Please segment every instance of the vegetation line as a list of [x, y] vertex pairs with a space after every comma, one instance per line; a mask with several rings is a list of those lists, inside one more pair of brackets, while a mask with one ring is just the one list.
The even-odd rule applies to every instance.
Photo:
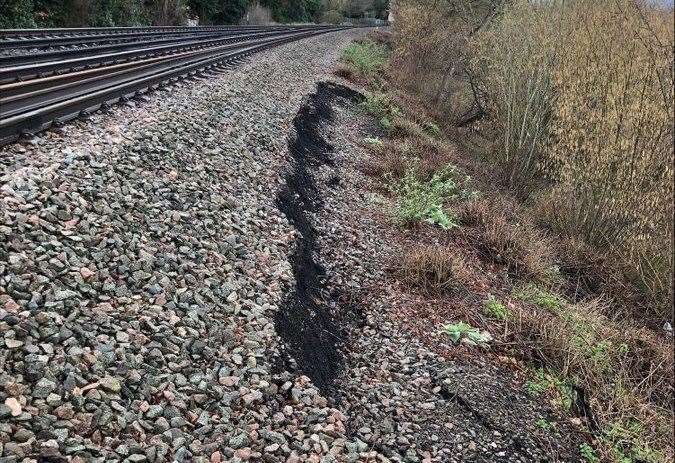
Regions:
[[[393, 225], [401, 228], [407, 249], [394, 259], [393, 274], [415, 293], [428, 298], [423, 323], [436, 332], [433, 320], [444, 319], [448, 342], [519, 359], [523, 368], [531, 368], [528, 392], [556, 403], [562, 418], [576, 424], [587, 441], [577, 449], [585, 461], [665, 462], [673, 459], [673, 340], [672, 336], [673, 272], [673, 14], [631, 0], [556, 2], [442, 0], [437, 2], [397, 1], [393, 31], [375, 33], [344, 51], [344, 66], [336, 73], [369, 89], [363, 108], [378, 121], [378, 131], [364, 140], [372, 154], [361, 168], [375, 179], [390, 208]], [[537, 427], [549, 433], [556, 425], [547, 422]]]
[[0, 11], [0, 28], [71, 27], [105, 27], [154, 25], [158, 26], [185, 25], [190, 20], [206, 25], [219, 24], [259, 24], [301, 22], [326, 22], [336, 24], [348, 19], [365, 17], [386, 19], [389, 0], [113, 0], [2, 0]]

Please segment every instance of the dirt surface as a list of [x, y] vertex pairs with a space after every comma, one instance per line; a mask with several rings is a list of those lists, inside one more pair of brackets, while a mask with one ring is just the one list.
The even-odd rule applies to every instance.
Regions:
[[307, 373], [324, 394], [330, 394], [335, 378], [341, 371], [342, 365], [340, 349], [344, 347], [345, 333], [332, 318], [331, 307], [322, 306], [321, 293], [326, 291], [324, 280], [326, 276], [324, 268], [315, 261], [315, 256], [319, 250], [316, 230], [308, 215], [321, 209], [323, 199], [309, 170], [326, 165], [333, 165], [332, 157], [333, 147], [325, 141], [320, 132], [323, 125], [333, 120], [333, 106], [339, 98], [356, 103], [364, 99], [359, 93], [321, 81], [294, 119], [295, 134], [289, 142], [289, 151], [292, 158], [291, 169], [285, 177], [285, 186], [280, 192], [277, 200], [279, 207], [300, 234], [291, 259], [296, 286], [276, 318], [276, 330], [289, 348], [288, 358], [294, 360], [302, 371]]
[[410, 306], [419, 305], [418, 297], [406, 292], [387, 269], [399, 253], [405, 238], [396, 228], [387, 212], [391, 206], [359, 168], [369, 156], [362, 139], [377, 132], [374, 121], [350, 99], [335, 105], [324, 132], [329, 144], [321, 163], [313, 165], [312, 191], [323, 200], [320, 207], [314, 207], [312, 243], [320, 253], [318, 261], [327, 284], [322, 284], [322, 293], [334, 310], [332, 317], [343, 322], [336, 332], [348, 331], [349, 335], [344, 349], [346, 365], [335, 386], [341, 410], [348, 416], [350, 433], [384, 455], [395, 460], [468, 461], [577, 461], [578, 440], [565, 423], [557, 424], [557, 434], [538, 428], [537, 422], [556, 422], [553, 411], [533, 401], [526, 392], [524, 375], [507, 362], [503, 365], [496, 355], [478, 349], [474, 353], [452, 345], [442, 333], [428, 331], [421, 336], [415, 325], [429, 326], [426, 320], [407, 319], [400, 314], [424, 316], [411, 311]]

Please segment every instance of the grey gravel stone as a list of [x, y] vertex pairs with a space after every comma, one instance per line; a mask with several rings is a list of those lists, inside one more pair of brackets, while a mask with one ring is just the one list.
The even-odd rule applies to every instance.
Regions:
[[[342, 47], [362, 31], [348, 31], [273, 48], [210, 79], [180, 83], [138, 101], [37, 136], [29, 143], [0, 148], [0, 346], [6, 346], [2, 372], [17, 389], [0, 388], [0, 415], [12, 425], [0, 431], [0, 442], [22, 439], [26, 449], [11, 442], [4, 444], [4, 455], [39, 454], [40, 441], [29, 436], [50, 433], [53, 451], [61, 455], [96, 454], [103, 460], [148, 461], [207, 461], [223, 441], [230, 442], [231, 451], [222, 450], [222, 461], [235, 458], [234, 453], [260, 461], [266, 447], [273, 443], [284, 456], [292, 453], [280, 422], [271, 420], [273, 412], [286, 406], [271, 368], [281, 353], [273, 322], [292, 277], [287, 259], [294, 236], [274, 201], [286, 160], [289, 127], [304, 98], [336, 61]], [[328, 449], [310, 441], [312, 427], [332, 416], [328, 405], [295, 404], [289, 436], [299, 435], [304, 460]], [[2, 401], [23, 395], [27, 402], [17, 417]], [[305, 378], [287, 376], [297, 390], [312, 389]], [[233, 423], [254, 423], [261, 432], [236, 427]]]

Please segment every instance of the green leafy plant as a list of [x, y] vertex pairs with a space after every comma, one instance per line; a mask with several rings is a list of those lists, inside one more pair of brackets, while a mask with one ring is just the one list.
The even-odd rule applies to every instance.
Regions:
[[483, 312], [487, 315], [491, 317], [495, 318], [499, 320], [505, 320], [510, 317], [510, 313], [506, 307], [493, 296], [489, 295], [487, 299], [483, 303]]
[[371, 40], [365, 40], [358, 42], [354, 42], [344, 49], [342, 56], [342, 61], [344, 62], [356, 72], [363, 77], [371, 77], [381, 70], [384, 65], [387, 61], [388, 55], [386, 48], [377, 44]]
[[535, 425], [541, 429], [545, 430], [547, 431], [552, 429], [553, 428], [553, 424], [545, 419], [541, 418], [540, 419], [536, 421]]
[[480, 345], [485, 346], [493, 339], [489, 332], [480, 330], [464, 322], [460, 322], [453, 324], [448, 324], [444, 325], [443, 330], [450, 338], [453, 343], [463, 342], [470, 345]]
[[437, 225], [443, 229], [447, 230], [457, 226], [454, 216], [450, 216], [438, 205], [433, 205], [426, 211], [426, 215], [425, 222], [429, 223], [433, 225]]
[[614, 460], [623, 463], [632, 463], [638, 461], [642, 462], [655, 463], [664, 461], [663, 454], [650, 448], [640, 441], [640, 436], [644, 432], [644, 428], [641, 423], [633, 419], [629, 419], [621, 421], [614, 422], [607, 426], [599, 440], [611, 447]]
[[384, 116], [380, 118], [379, 123], [383, 130], [387, 131], [388, 132], [392, 130], [393, 126], [393, 124], [388, 116]]
[[525, 385], [531, 395], [538, 396], [544, 393], [549, 387], [549, 383], [546, 377], [546, 372], [542, 369], [537, 369], [532, 379], [527, 381]]
[[580, 444], [579, 450], [581, 455], [587, 463], [599, 463], [599, 459], [596, 454], [594, 449], [587, 443]]
[[391, 182], [390, 190], [396, 199], [395, 214], [399, 222], [404, 226], [409, 226], [415, 223], [423, 221], [437, 225], [444, 229], [456, 227], [456, 217], [447, 213], [443, 208], [443, 202], [458, 198], [467, 194], [456, 180], [458, 176], [457, 169], [453, 166], [448, 166], [436, 172], [428, 182], [420, 179], [415, 168], [409, 168], [400, 180]]
[[614, 347], [613, 343], [607, 340], [603, 340], [595, 344], [590, 347], [590, 357], [592, 361], [595, 366], [600, 372], [610, 368], [610, 356]]

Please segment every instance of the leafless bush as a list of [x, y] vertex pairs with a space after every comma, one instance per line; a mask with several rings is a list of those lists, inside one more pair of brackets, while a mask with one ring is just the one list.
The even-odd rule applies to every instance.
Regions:
[[241, 22], [242, 24], [255, 25], [264, 25], [273, 23], [271, 11], [267, 8], [260, 5], [260, 3], [256, 1], [249, 6], [245, 15]]
[[506, 172], [506, 184], [525, 197], [538, 185], [537, 179], [543, 174], [540, 169], [549, 135], [548, 125], [555, 94], [552, 76], [563, 41], [565, 25], [562, 8], [549, 4], [545, 11], [535, 8], [527, 0], [518, 0], [506, 8], [498, 21], [493, 22], [476, 36], [473, 42], [474, 54], [472, 71], [481, 89], [481, 97], [493, 123], [495, 136], [499, 141], [498, 148], [491, 154]]
[[160, 26], [182, 25], [186, 23], [187, 17], [187, 6], [183, 0], [157, 0], [155, 4], [152, 20], [153, 25]]
[[472, 29], [455, 10], [453, 6], [462, 2], [433, 1], [431, 6], [417, 1], [399, 1], [397, 5], [393, 39], [393, 50], [391, 72], [396, 83], [417, 95], [431, 107], [450, 119], [457, 120], [470, 109], [472, 101], [468, 88], [464, 85], [467, 54], [467, 39]]

